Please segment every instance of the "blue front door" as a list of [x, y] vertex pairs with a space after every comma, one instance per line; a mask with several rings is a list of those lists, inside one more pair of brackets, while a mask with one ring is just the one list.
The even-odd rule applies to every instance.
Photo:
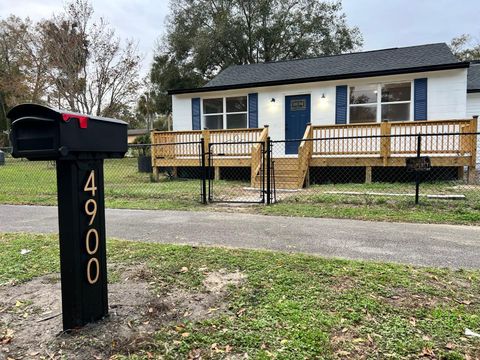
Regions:
[[297, 154], [300, 141], [297, 139], [302, 139], [307, 125], [310, 121], [310, 95], [298, 95], [294, 96], [286, 96], [285, 101], [285, 140], [298, 140], [296, 141], [290, 141], [286, 142], [285, 150], [286, 154]]

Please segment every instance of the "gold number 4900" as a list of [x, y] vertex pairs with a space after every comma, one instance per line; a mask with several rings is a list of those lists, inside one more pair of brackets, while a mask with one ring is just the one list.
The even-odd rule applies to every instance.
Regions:
[[[99, 235], [97, 229], [90, 229], [87, 233], [85, 238], [85, 242], [86, 248], [88, 254], [93, 256], [97, 253], [99, 246]], [[98, 281], [100, 274], [100, 265], [98, 259], [93, 257], [88, 261], [86, 270], [87, 274], [87, 279], [89, 283], [93, 285]], [[85, 204], [84, 209], [86, 214], [90, 217], [89, 226], [93, 225], [97, 212], [97, 202], [93, 199], [88, 199]], [[95, 171], [91, 170], [84, 187], [84, 192], [90, 192], [92, 197], [94, 197], [96, 193], [97, 188], [95, 182]], [[91, 242], [93, 235], [93, 249]], [[92, 278], [92, 271], [94, 275]]]
[[93, 170], [92, 169], [85, 185], [84, 190], [86, 192], [91, 192], [92, 196], [96, 196], [95, 195], [97, 188], [95, 184], [95, 171]]

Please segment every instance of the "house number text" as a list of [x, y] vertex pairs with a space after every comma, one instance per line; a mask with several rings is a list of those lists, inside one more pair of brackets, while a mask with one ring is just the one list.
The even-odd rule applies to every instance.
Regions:
[[100, 266], [98, 258], [96, 257], [99, 247], [99, 234], [97, 229], [95, 229], [94, 223], [97, 213], [97, 203], [95, 199], [96, 190], [97, 190], [95, 178], [95, 171], [92, 169], [84, 187], [84, 191], [90, 194], [93, 197], [87, 200], [84, 207], [85, 213], [89, 218], [88, 226], [90, 227], [85, 236], [85, 246], [87, 253], [90, 257], [87, 263], [86, 272], [88, 282], [93, 285], [97, 282], [100, 276]]

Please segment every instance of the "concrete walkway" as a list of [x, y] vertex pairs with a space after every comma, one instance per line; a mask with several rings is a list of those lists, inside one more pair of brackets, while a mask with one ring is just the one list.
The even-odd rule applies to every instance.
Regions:
[[[279, 217], [258, 215], [214, 212], [163, 211], [108, 209], [107, 214], [107, 236], [138, 241], [260, 249], [267, 249], [291, 252], [299, 252], [334, 257], [388, 261], [419, 265], [461, 268], [480, 268], [480, 227], [373, 222], [352, 220]], [[58, 232], [56, 207], [0, 205], [0, 232], [17, 232], [54, 233]]]

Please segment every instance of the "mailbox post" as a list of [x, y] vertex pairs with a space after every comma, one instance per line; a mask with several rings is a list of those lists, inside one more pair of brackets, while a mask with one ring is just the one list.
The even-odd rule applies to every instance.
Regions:
[[88, 323], [101, 319], [108, 315], [108, 303], [104, 195], [103, 161], [107, 158], [122, 158], [127, 150], [127, 124], [119, 120], [87, 116], [74, 113], [66, 113], [35, 104], [25, 104], [14, 107], [7, 115], [12, 122], [11, 131], [12, 157], [24, 157], [33, 161], [56, 160], [61, 277], [63, 325], [64, 331], [81, 327]]

